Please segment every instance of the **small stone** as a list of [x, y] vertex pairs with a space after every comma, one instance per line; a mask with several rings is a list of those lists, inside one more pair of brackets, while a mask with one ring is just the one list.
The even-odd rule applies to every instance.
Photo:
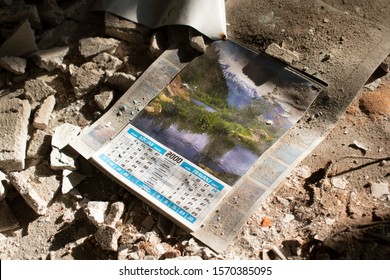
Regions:
[[116, 202], [112, 204], [111, 204], [109, 212], [105, 219], [105, 224], [109, 225], [110, 226], [115, 226], [119, 220], [120, 220], [123, 215], [125, 210], [125, 206], [123, 202]]
[[117, 72], [115, 73], [107, 79], [107, 83], [113, 88], [118, 90], [119, 91], [124, 92], [128, 90], [135, 81], [136, 79], [137, 78], [132, 75], [121, 72]]
[[186, 247], [185, 248], [186, 251], [189, 255], [194, 256], [201, 256], [202, 254], [203, 247], [199, 246], [199, 245], [192, 237], [188, 242]]
[[94, 96], [94, 100], [100, 110], [105, 111], [109, 106], [113, 100], [114, 98], [114, 91], [105, 89], [100, 92], [100, 94]]
[[277, 44], [273, 43], [269, 45], [265, 51], [266, 53], [267, 54], [278, 59], [279, 59], [288, 64], [294, 64], [294, 63], [299, 61], [300, 60], [299, 55], [297, 52], [288, 50], [288, 49], [281, 47]]
[[285, 218], [284, 216], [283, 221], [286, 223], [292, 222], [291, 221], [295, 220], [295, 216], [291, 214], [285, 214]]
[[201, 53], [205, 53], [206, 51], [206, 45], [203, 38], [202, 34], [192, 31], [189, 34], [189, 38], [190, 46], [194, 49]]
[[328, 18], [324, 18], [323, 21], [324, 23], [328, 23], [330, 20]]
[[105, 220], [107, 208], [108, 208], [108, 202], [94, 201], [89, 201], [84, 208], [84, 212], [85, 212], [89, 220], [97, 227], [99, 227], [103, 225]]
[[89, 38], [85, 38], [80, 40], [79, 43], [79, 50], [82, 56], [86, 58], [96, 55], [103, 52], [114, 53], [121, 42], [117, 40], [112, 38], [92, 37]]
[[46, 158], [50, 150], [51, 144], [51, 137], [49, 134], [42, 130], [38, 129], [33, 134], [29, 142], [27, 152], [27, 159], [31, 159]]
[[264, 227], [270, 227], [272, 225], [272, 221], [268, 218], [267, 217], [263, 217], [261, 221], [261, 226]]
[[140, 258], [138, 252], [132, 252], [128, 254], [128, 259], [131, 260], [140, 260]]
[[63, 47], [56, 47], [49, 49], [43, 50], [36, 52], [32, 55], [32, 57], [34, 61], [39, 67], [47, 70], [48, 71], [52, 71], [58, 68], [61, 68], [63, 64], [64, 57], [68, 54], [69, 50], [69, 47], [65, 46]]
[[343, 190], [345, 190], [349, 182], [348, 181], [345, 177], [332, 177], [330, 180], [333, 187]]
[[388, 195], [390, 194], [389, 189], [389, 183], [385, 182], [381, 182], [379, 183], [371, 183], [371, 193], [372, 197], [377, 198], [379, 198], [383, 196], [384, 195]]
[[36, 112], [34, 117], [33, 126], [34, 127], [38, 129], [46, 129], [48, 125], [54, 108], [56, 103], [56, 99], [53, 95], [49, 95], [43, 102], [40, 107]]
[[0, 232], [4, 232], [14, 230], [18, 228], [19, 228], [19, 224], [17, 220], [12, 212], [9, 207], [5, 200], [1, 200], [3, 201], [0, 201]]
[[26, 59], [18, 57], [9, 57], [5, 56], [0, 58], [0, 67], [1, 67], [17, 75], [21, 75], [25, 73], [25, 70], [27, 63]]
[[61, 190], [63, 194], [65, 194], [69, 192], [75, 187], [83, 180], [85, 179], [85, 176], [77, 172], [68, 170], [63, 170], [62, 177], [62, 186]]
[[92, 62], [96, 63], [99, 67], [105, 71], [106, 76], [112, 76], [117, 70], [121, 69], [124, 65], [124, 64], [121, 60], [114, 56], [107, 53], [102, 53], [92, 58]]
[[109, 226], [104, 225], [104, 226], [99, 227], [99, 228], [94, 235], [97, 242], [101, 247], [102, 249], [112, 251], [117, 251], [118, 249], [118, 240], [121, 235], [121, 234], [116, 228]]
[[0, 47], [0, 57], [8, 56], [15, 57], [19, 57], [30, 54], [38, 50], [37, 46], [35, 42], [34, 30], [32, 29], [30, 24], [28, 20], [26, 20], [20, 24], [16, 30]]
[[326, 224], [329, 225], [333, 225], [334, 224], [336, 220], [332, 218], [326, 218], [325, 221]]

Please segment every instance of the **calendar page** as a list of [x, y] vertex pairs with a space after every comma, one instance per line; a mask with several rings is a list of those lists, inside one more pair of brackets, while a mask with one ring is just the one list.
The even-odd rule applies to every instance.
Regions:
[[[171, 61], [178, 61], [173, 59], [165, 62], [158, 62], [164, 67], [151, 69], [147, 77], [148, 83], [139, 81], [137, 86], [127, 100], [121, 99], [121, 104], [116, 104], [110, 116], [99, 121], [80, 138], [93, 151], [92, 159], [104, 171], [115, 177], [122, 185], [133, 192], [191, 232], [196, 231], [206, 220], [208, 216], [234, 188], [247, 172], [252, 169], [263, 156], [303, 115], [322, 89], [318, 84], [283, 64], [264, 55], [256, 53], [231, 41], [216, 41], [209, 46], [206, 53], [194, 59], [180, 71], [141, 108], [137, 106], [141, 101], [136, 97], [140, 92], [148, 94], [159, 85], [165, 69], [172, 69]], [[271, 174], [257, 174], [256, 178], [266, 178], [272, 178]], [[120, 123], [124, 123], [120, 131], [115, 132]], [[288, 150], [287, 157], [292, 153]]]
[[162, 211], [191, 230], [195, 230], [206, 217], [209, 212], [215, 208], [218, 203], [231, 188], [231, 187], [221, 181], [163, 145], [154, 140], [133, 126], [129, 124], [112, 142], [101, 150], [92, 159], [110, 173], [124, 185], [129, 187]]

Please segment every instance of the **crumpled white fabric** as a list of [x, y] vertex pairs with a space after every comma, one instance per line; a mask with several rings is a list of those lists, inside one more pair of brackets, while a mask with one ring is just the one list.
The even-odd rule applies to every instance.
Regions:
[[141, 24], [152, 29], [168, 25], [185, 25], [190, 26], [202, 33], [208, 37], [214, 40], [222, 39], [226, 37], [226, 23], [225, 0], [107, 0], [98, 0], [93, 10], [105, 11]]

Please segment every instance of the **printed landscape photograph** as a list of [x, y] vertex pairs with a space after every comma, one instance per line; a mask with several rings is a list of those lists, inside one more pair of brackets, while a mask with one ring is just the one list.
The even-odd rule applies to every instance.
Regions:
[[232, 185], [257, 161], [260, 156], [292, 126], [299, 120], [321, 90], [320, 86], [289, 69], [281, 63], [266, 56], [258, 54], [231, 41], [219, 41], [212, 44], [205, 54], [195, 59], [157, 96], [139, 113], [132, 123], [137, 128], [226, 183]]

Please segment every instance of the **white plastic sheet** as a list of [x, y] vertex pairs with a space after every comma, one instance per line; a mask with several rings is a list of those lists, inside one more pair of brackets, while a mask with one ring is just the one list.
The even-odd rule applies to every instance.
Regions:
[[226, 25], [225, 0], [110, 0], [112, 1], [99, 0], [95, 6], [94, 10], [106, 11], [143, 25], [150, 28], [156, 28], [168, 25], [185, 25], [190, 26], [204, 34], [211, 39], [217, 40], [226, 37]]

